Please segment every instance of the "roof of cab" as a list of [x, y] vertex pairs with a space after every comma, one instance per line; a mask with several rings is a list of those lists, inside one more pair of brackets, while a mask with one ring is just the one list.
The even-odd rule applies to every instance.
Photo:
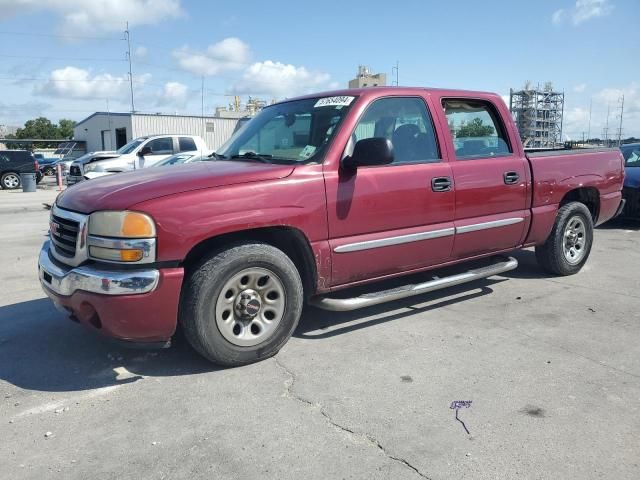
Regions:
[[344, 89], [320, 92], [285, 99], [276, 103], [283, 103], [298, 100], [313, 98], [339, 96], [359, 96], [363, 95], [380, 96], [387, 94], [392, 94], [405, 95], [413, 93], [431, 92], [443, 96], [453, 97], [457, 96], [466, 97], [495, 97], [499, 95], [493, 92], [451, 89], [420, 87], [409, 87], [383, 86], [381, 87], [371, 87]]

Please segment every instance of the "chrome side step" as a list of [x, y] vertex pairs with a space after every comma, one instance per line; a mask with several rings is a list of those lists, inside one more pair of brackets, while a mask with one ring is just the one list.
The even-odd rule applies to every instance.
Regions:
[[310, 299], [309, 303], [318, 308], [331, 311], [350, 311], [429, 292], [485, 278], [515, 269], [518, 265], [518, 261], [512, 257], [498, 257], [498, 261], [490, 265], [442, 278], [434, 277], [434, 279], [420, 284], [408, 285], [385, 291], [365, 294], [357, 297], [349, 298], [332, 298], [325, 296], [318, 296]]

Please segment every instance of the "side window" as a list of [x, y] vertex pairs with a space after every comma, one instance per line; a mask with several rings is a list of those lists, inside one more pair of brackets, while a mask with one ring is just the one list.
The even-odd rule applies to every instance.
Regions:
[[440, 162], [440, 156], [433, 124], [425, 103], [421, 98], [409, 97], [395, 97], [376, 100], [367, 109], [355, 128], [349, 148], [353, 148], [356, 142], [363, 139], [375, 137], [383, 137], [391, 140], [394, 148], [394, 164], [432, 162]]
[[463, 99], [448, 99], [442, 101], [448, 125], [453, 139], [457, 159], [474, 159], [508, 155], [512, 153], [502, 122], [493, 106], [489, 102]]
[[196, 151], [197, 149], [195, 142], [192, 138], [188, 137], [179, 137], [179, 151], [182, 152], [192, 151]]
[[151, 149], [152, 152], [151, 155], [165, 155], [173, 153], [173, 142], [171, 137], [163, 137], [152, 140], [147, 144]]

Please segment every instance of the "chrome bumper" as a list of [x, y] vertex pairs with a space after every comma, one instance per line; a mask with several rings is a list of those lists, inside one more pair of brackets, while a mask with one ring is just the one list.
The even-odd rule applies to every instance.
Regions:
[[160, 273], [158, 269], [133, 270], [108, 270], [86, 266], [64, 268], [54, 264], [49, 255], [50, 241], [46, 241], [40, 251], [38, 269], [40, 282], [44, 289], [59, 295], [68, 296], [79, 290], [107, 295], [127, 295], [148, 293], [156, 289], [159, 281]]
[[83, 176], [79, 176], [69, 175], [67, 174], [65, 178], [66, 178], [66, 184], [68, 185], [72, 185], [81, 182], [85, 180]]

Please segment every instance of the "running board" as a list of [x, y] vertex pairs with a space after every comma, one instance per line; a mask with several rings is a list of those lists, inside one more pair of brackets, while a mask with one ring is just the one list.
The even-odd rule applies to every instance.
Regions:
[[435, 277], [431, 280], [423, 283], [403, 286], [388, 290], [364, 294], [358, 297], [346, 298], [332, 298], [324, 296], [310, 298], [309, 303], [318, 308], [331, 311], [349, 311], [380, 304], [442, 289], [497, 275], [517, 268], [518, 262], [514, 257], [498, 257], [498, 261], [490, 265], [442, 278]]

